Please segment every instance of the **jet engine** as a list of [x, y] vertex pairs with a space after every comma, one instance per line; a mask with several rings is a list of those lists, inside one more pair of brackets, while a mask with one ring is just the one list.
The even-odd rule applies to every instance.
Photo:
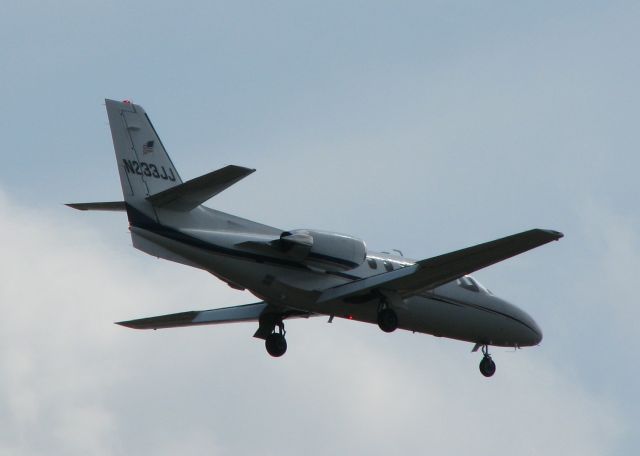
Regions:
[[353, 269], [359, 266], [364, 262], [366, 255], [366, 245], [362, 240], [349, 236], [336, 233], [313, 230], [294, 230], [281, 233], [279, 242], [281, 249], [289, 256], [310, 267], [333, 272]]

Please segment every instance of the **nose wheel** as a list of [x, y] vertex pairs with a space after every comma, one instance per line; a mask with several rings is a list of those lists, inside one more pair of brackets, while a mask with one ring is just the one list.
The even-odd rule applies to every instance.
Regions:
[[496, 370], [496, 365], [488, 351], [488, 346], [484, 345], [482, 348], [483, 358], [480, 363], [479, 366], [480, 371], [483, 376], [488, 377], [493, 376]]
[[285, 337], [286, 332], [284, 328], [284, 324], [280, 321], [277, 325], [278, 330], [276, 331], [274, 326], [273, 332], [266, 337], [265, 342], [265, 346], [268, 353], [273, 357], [280, 357], [286, 353], [287, 347], [287, 343]]

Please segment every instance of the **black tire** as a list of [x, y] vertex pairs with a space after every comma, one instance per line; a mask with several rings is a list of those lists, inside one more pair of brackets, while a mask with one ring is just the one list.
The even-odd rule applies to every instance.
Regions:
[[390, 333], [396, 330], [398, 326], [398, 320], [397, 315], [393, 309], [386, 308], [381, 310], [378, 314], [378, 325], [382, 331]]
[[266, 337], [265, 346], [268, 353], [273, 357], [280, 357], [286, 353], [287, 347], [287, 343], [285, 338], [283, 334], [277, 333], [273, 333]]
[[494, 361], [488, 356], [485, 356], [480, 363], [479, 367], [481, 372], [483, 376], [488, 377], [489, 377], [493, 376], [496, 371], [496, 365]]

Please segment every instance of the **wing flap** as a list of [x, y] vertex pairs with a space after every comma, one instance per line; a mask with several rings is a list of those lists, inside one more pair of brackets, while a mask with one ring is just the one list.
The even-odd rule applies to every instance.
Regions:
[[413, 265], [390, 272], [381, 274], [325, 290], [318, 299], [318, 303], [344, 298], [376, 289], [396, 291], [405, 297], [433, 288], [478, 270], [563, 237], [563, 234], [556, 231], [538, 229], [534, 229], [492, 241], [420, 261]]
[[157, 207], [163, 207], [174, 210], [187, 212], [195, 208], [255, 171], [255, 169], [251, 169], [234, 165], [230, 165], [196, 178], [190, 180], [181, 184], [147, 197], [147, 200]]

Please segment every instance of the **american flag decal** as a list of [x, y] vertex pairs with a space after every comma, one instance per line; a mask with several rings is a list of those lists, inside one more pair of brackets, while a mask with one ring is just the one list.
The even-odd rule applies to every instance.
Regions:
[[145, 154], [152, 153], [153, 151], [154, 141], [152, 140], [149, 141], [143, 144], [143, 149], [142, 147], [143, 154]]

